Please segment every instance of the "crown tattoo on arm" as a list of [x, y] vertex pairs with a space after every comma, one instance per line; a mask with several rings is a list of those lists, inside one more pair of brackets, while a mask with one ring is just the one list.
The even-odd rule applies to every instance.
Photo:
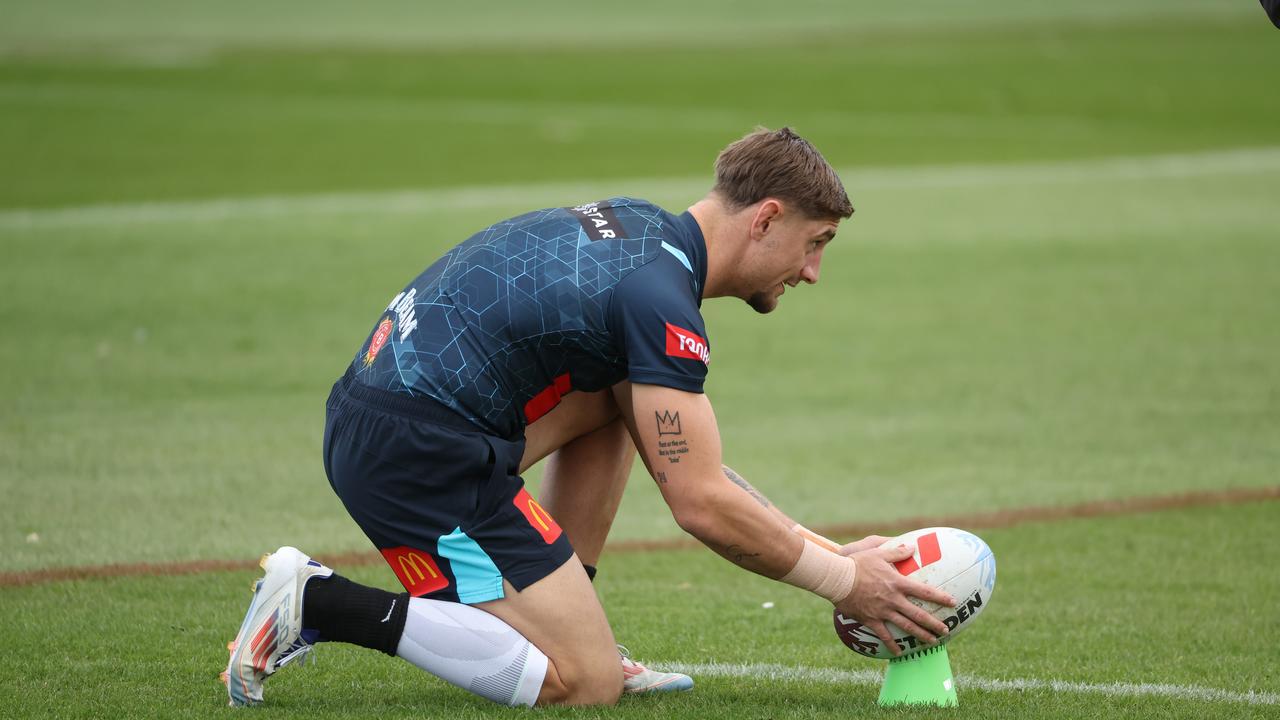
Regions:
[[655, 411], [658, 435], [682, 435], [679, 412], [672, 413], [671, 411], [667, 410], [660, 413]]

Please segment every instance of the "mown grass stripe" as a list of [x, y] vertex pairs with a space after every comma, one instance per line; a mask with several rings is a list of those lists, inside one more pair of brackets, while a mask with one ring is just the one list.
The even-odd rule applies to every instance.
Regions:
[[[1081, 518], [1126, 515], [1203, 506], [1280, 500], [1280, 486], [1258, 488], [1239, 488], [1097, 501], [1061, 506], [1010, 508], [986, 513], [908, 517], [875, 522], [816, 526], [815, 532], [838, 538], [856, 537], [880, 531], [936, 526], [950, 526], [977, 529], [1010, 527], [1030, 522], [1049, 522]], [[29, 586], [61, 581], [146, 576], [184, 575], [224, 571], [250, 570], [256, 567], [258, 561], [205, 559], [188, 561], [127, 563], [0, 572], [0, 587]], [[701, 545], [688, 537], [652, 540], [633, 540], [610, 543], [605, 547], [608, 553], [645, 552], [694, 549]], [[374, 565], [385, 561], [379, 553], [368, 551], [355, 551], [338, 554], [321, 554], [318, 558], [332, 566], [351, 567]]]
[[[1239, 703], [1253, 705], [1280, 705], [1280, 695], [1264, 692], [1239, 692], [1199, 686], [1156, 683], [1088, 683], [1062, 680], [1022, 679], [991, 679], [968, 676], [956, 676], [958, 689], [972, 689], [996, 692], [1040, 692], [1094, 694], [1112, 697], [1160, 697], [1216, 703]], [[781, 681], [852, 685], [879, 685], [884, 677], [880, 671], [800, 667], [771, 664], [675, 663], [662, 665], [661, 670], [686, 673], [692, 676], [746, 678]]]
[[[492, 206], [525, 207], [597, 198], [602, 192], [640, 196], [702, 193], [709, 187], [710, 178], [618, 178], [591, 181], [313, 194], [290, 196], [233, 197], [202, 200], [92, 205], [43, 209], [13, 209], [0, 211], [0, 230], [143, 225], [172, 222], [181, 223], [374, 213], [382, 215], [419, 215]], [[1144, 180], [1280, 171], [1280, 147], [1259, 147], [1206, 152], [1137, 156], [1117, 156], [1056, 162], [1009, 164], [971, 164], [909, 167], [847, 168], [840, 173], [855, 199], [859, 188], [898, 189], [1095, 182], [1101, 180]]]
[[[852, 538], [880, 532], [939, 526], [979, 529], [1011, 527], [1034, 522], [1051, 522], [1082, 518], [1118, 516], [1221, 504], [1236, 504], [1280, 500], [1280, 485], [1256, 488], [1232, 488], [1217, 490], [1205, 490], [1154, 496], [1143, 496], [1084, 502], [1070, 505], [1003, 508], [989, 512], [901, 517], [896, 519], [820, 525], [813, 528], [815, 532], [835, 538]], [[610, 543], [606, 548], [611, 552], [636, 552], [687, 549], [701, 546], [688, 536], [650, 540], [632, 540]], [[4, 578], [0, 574], [0, 586]]]

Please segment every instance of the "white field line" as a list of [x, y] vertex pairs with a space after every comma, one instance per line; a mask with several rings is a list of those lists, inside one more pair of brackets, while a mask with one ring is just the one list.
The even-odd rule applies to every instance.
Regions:
[[[1271, 706], [1280, 704], [1280, 694], [1261, 692], [1239, 692], [1198, 686], [1145, 683], [1087, 683], [1058, 680], [1024, 679], [988, 679], [957, 675], [956, 682], [959, 689], [977, 689], [996, 692], [1028, 691], [1103, 695], [1109, 697], [1160, 697], [1218, 703], [1236, 703]], [[882, 672], [870, 670], [846, 670], [787, 666], [770, 664], [727, 664], [723, 663], [691, 664], [661, 664], [662, 670], [684, 673], [693, 676], [729, 677], [776, 681], [795, 681], [847, 685], [879, 685], [884, 677]]]
[[[205, 200], [94, 205], [45, 209], [0, 210], [0, 230], [129, 226], [154, 224], [290, 218], [299, 219], [354, 214], [401, 215], [408, 216], [491, 207], [516, 209], [555, 205], [569, 205], [611, 195], [652, 196], [686, 196], [692, 201], [709, 187], [710, 178], [618, 178], [586, 181], [281, 196], [237, 197]], [[1280, 171], [1280, 147], [1263, 147], [1210, 152], [1119, 157], [1022, 164], [984, 164], [846, 169], [840, 173], [856, 204], [859, 190], [953, 188], [1194, 178]]]
[[[673, 121], [671, 109], [651, 104], [633, 103], [533, 100], [507, 101], [486, 99], [362, 97], [356, 112], [429, 113], [448, 122], [476, 126], [532, 128], [550, 142], [565, 142], [580, 137], [588, 127], [615, 131], [624, 128], [649, 129]], [[1000, 137], [1011, 132], [1010, 118], [995, 118], [983, 112], [896, 112], [859, 109], [808, 113], [803, 120], [804, 130], [811, 132], [821, 128], [837, 132], [853, 130], [875, 134], [906, 128], [960, 139], [973, 136]], [[108, 87], [90, 83], [33, 81], [0, 83], [0, 99], [28, 103], [82, 106], [85, 102], [104, 103], [112, 107], [129, 104], [130, 100], [158, 102], [175, 100], [196, 101], [205, 96], [203, 89], [142, 86]], [[681, 128], [718, 133], [725, 128], [755, 123], [760, 118], [744, 110], [703, 106], [683, 106], [674, 118]], [[1078, 136], [1096, 132], [1090, 119], [1084, 116], [1038, 114], [1024, 118], [1018, 127], [1028, 132]], [[290, 97], [291, 107], [298, 111], [314, 110], [319, 113], [353, 111], [349, 98], [298, 94]], [[242, 102], [253, 102], [257, 94], [240, 95]]]
[[[620, 3], [596, 7], [584, 2], [502, 3], [501, 22], [494, 22], [494, 14], [463, 4], [385, 2], [372, 4], [381, 10], [358, 15], [345, 10], [351, 3], [311, 2], [305, 16], [289, 12], [290, 4], [235, 2], [192, 4], [174, 12], [168, 9], [172, 3], [146, 2], [118, 3], [107, 23], [74, 9], [88, 3], [10, 3], [0, 33], [0, 53], [22, 54], [72, 52], [91, 57], [115, 52], [132, 56], [139, 45], [199, 45], [218, 51], [258, 46], [275, 48], [464, 49], [640, 48], [769, 46], [781, 42], [835, 37], [851, 43], [861, 38], [944, 29], [949, 33], [1040, 24], [1101, 25], [1160, 17], [1219, 22], [1241, 17], [1257, 18], [1246, 4], [1191, 0], [1108, 2], [1091, 0], [1068, 3], [1021, 2], [893, 4], [889, 3], [810, 3], [788, 13], [773, 9], [774, 2], [736, 2], [733, 13], [717, 12], [719, 4], [661, 1], [631, 9]], [[591, 17], [590, 32], [583, 32], [585, 17]], [[681, 22], [662, 21], [677, 15]], [[252, 16], [252, 23], [237, 19]]]

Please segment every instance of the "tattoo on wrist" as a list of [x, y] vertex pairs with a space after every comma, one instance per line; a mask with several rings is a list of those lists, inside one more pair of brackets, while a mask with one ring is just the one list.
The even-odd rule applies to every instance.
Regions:
[[734, 544], [726, 547], [726, 553], [734, 563], [740, 564], [745, 559], [759, 557], [761, 553], [747, 553], [740, 545]]
[[744, 479], [733, 470], [727, 466], [721, 466], [725, 475], [729, 480], [743, 489], [765, 508], [771, 507], [771, 502]]
[[[688, 442], [682, 438], [679, 413], [668, 410], [660, 412], [655, 411], [655, 416], [658, 432], [658, 456], [666, 458], [670, 464], [678, 464], [683, 456], [689, 452]], [[663, 440], [662, 436], [675, 436], [680, 439]]]

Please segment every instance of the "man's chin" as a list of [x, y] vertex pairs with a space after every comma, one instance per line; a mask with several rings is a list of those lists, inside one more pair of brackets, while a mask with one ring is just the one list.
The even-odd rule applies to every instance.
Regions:
[[763, 292], [759, 292], [751, 295], [746, 301], [748, 305], [758, 313], [762, 314], [766, 314], [770, 313], [776, 309], [778, 304], [778, 297], [772, 293]]

